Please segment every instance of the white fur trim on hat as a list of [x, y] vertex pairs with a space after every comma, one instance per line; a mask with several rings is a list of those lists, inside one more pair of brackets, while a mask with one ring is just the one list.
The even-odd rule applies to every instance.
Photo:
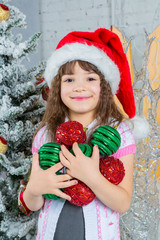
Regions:
[[106, 80], [110, 84], [112, 91], [113, 94], [116, 94], [119, 85], [120, 79], [120, 73], [118, 67], [107, 55], [104, 51], [92, 45], [92, 46], [86, 44], [76, 43], [72, 43], [70, 44], [66, 44], [60, 48], [54, 51], [49, 59], [48, 58], [46, 69], [44, 75], [45, 79], [47, 82], [49, 87], [51, 87], [51, 83], [53, 79], [56, 75], [60, 67], [61, 66], [67, 62], [75, 60], [81, 60], [89, 62], [95, 65], [104, 76]]
[[150, 129], [150, 127], [148, 121], [143, 117], [135, 116], [135, 117], [131, 119], [125, 120], [125, 123], [129, 126], [133, 133], [135, 140], [139, 141], [147, 137], [148, 137]]

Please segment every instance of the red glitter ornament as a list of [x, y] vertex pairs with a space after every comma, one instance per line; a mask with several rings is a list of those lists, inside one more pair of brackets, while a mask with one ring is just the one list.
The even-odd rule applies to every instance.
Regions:
[[125, 170], [122, 161], [118, 160], [120, 159], [115, 158], [112, 156], [113, 157], [109, 157], [100, 159], [100, 170], [102, 174], [107, 180], [116, 185], [118, 185], [123, 179], [125, 175]]
[[64, 192], [70, 196], [71, 198], [71, 199], [70, 203], [78, 206], [84, 206], [88, 204], [93, 201], [93, 200], [95, 197], [95, 195], [87, 185], [80, 181], [77, 182], [79, 183], [75, 185], [67, 188], [65, 188]]
[[80, 123], [76, 121], [68, 121], [64, 123], [63, 123], [57, 128], [56, 135], [56, 139], [57, 143], [62, 144], [69, 146], [70, 146], [75, 142], [79, 143], [77, 144], [84, 143], [86, 139], [86, 134], [83, 129], [83, 125]]

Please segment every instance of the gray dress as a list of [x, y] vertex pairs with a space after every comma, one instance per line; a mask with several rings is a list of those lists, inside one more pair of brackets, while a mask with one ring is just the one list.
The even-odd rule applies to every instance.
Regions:
[[75, 240], [85, 240], [85, 234], [84, 219], [82, 207], [74, 205], [67, 201], [66, 201], [63, 207], [59, 217], [55, 233], [53, 240]]

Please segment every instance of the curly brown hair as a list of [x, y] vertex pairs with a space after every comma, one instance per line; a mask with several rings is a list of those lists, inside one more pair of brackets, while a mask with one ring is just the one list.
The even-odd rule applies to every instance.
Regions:
[[55, 137], [56, 130], [59, 125], [65, 121], [65, 116], [69, 117], [68, 110], [68, 109], [64, 104], [61, 99], [60, 95], [61, 83], [61, 79], [63, 75], [68, 74], [73, 74], [75, 64], [78, 63], [81, 68], [86, 71], [90, 71], [94, 72], [99, 75], [100, 79], [100, 86], [101, 88], [99, 105], [97, 107], [95, 116], [98, 120], [97, 125], [94, 127], [101, 125], [110, 125], [116, 123], [116, 124], [120, 124], [124, 117], [120, 111], [115, 103], [111, 88], [109, 84], [105, 79], [103, 75], [98, 69], [96, 66], [88, 62], [79, 60], [73, 60], [75, 61], [68, 62], [61, 66], [57, 74], [54, 78], [51, 85], [51, 89], [50, 89], [46, 107], [46, 110], [43, 116], [42, 121], [39, 126], [34, 135], [35, 136], [39, 129], [46, 125], [48, 130], [49, 130], [50, 136], [53, 141], [55, 141]]

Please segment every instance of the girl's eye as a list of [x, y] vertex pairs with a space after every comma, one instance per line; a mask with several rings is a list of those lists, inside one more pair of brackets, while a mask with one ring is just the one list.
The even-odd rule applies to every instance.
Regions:
[[72, 82], [74, 80], [69, 78], [65, 80], [63, 81], [65, 82]]
[[88, 78], [89, 81], [94, 81], [96, 79], [94, 78]]

